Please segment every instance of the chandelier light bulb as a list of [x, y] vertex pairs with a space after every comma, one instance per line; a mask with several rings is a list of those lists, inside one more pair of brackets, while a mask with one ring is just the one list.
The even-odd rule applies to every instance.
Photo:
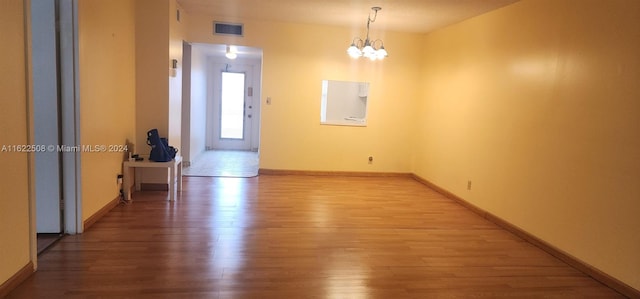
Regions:
[[349, 47], [347, 51], [349, 55], [353, 58], [357, 58], [361, 56], [362, 56], [362, 51], [356, 47], [355, 43], [352, 43], [350, 47]]
[[379, 59], [384, 59], [388, 54], [386, 50], [385, 50], [383, 46], [381, 46], [381, 48], [376, 51], [376, 55], [378, 58]]
[[375, 56], [375, 52], [376, 52], [372, 46], [368, 45], [366, 45], [363, 49], [362, 51], [364, 56], [366, 57]]

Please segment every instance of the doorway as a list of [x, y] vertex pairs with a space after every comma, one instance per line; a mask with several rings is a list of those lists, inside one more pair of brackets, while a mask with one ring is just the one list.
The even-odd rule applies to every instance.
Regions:
[[221, 71], [219, 75], [219, 79], [220, 93], [213, 96], [214, 114], [214, 126], [212, 131], [213, 149], [220, 150], [235, 150], [246, 151], [250, 150], [251, 144], [251, 135], [253, 107], [251, 101], [253, 87], [246, 87], [247, 80], [250, 83], [251, 77], [250, 66], [241, 65], [234, 71]]
[[78, 145], [78, 128], [79, 120], [77, 80], [77, 0], [58, 0], [56, 1], [34, 1], [30, 3], [31, 23], [31, 38], [32, 82], [33, 132], [34, 144], [42, 145], [44, 150], [34, 153], [33, 181], [35, 186], [35, 212], [31, 213], [35, 220], [35, 243], [32, 249], [38, 254], [57, 241], [64, 233], [71, 234], [82, 232], [79, 196], [80, 192], [79, 153], [61, 153], [60, 145]]
[[[33, 82], [34, 143], [48, 146], [60, 144], [60, 108], [58, 76], [58, 36], [55, 29], [57, 21], [56, 3], [52, 1], [31, 1]], [[62, 212], [61, 179], [61, 154], [54, 149], [35, 152], [35, 179], [36, 213], [37, 250], [39, 254], [55, 242], [61, 236], [64, 218]]]
[[[188, 95], [190, 102], [186, 106], [183, 92], [183, 109], [188, 108], [192, 114], [185, 118], [183, 113], [183, 130], [186, 124], [190, 129], [190, 143], [186, 144], [188, 151], [183, 176], [216, 176], [249, 177], [258, 175], [259, 152], [260, 114], [262, 49], [237, 46], [237, 59], [229, 59], [225, 57], [226, 45], [190, 44], [188, 48], [183, 48], [184, 64], [185, 72], [189, 72], [188, 82], [184, 82], [183, 89], [190, 88]], [[197, 144], [201, 135], [204, 139], [203, 144]], [[196, 107], [205, 108], [200, 111]], [[185, 119], [190, 123], [185, 123]]]

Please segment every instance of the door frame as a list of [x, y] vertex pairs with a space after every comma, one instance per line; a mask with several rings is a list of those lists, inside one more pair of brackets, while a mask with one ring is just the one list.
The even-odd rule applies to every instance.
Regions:
[[[252, 101], [247, 91], [249, 88], [254, 89], [251, 85], [252, 79], [251, 65], [236, 65], [234, 69], [224, 69], [216, 73], [212, 78], [212, 85], [214, 89], [213, 100], [213, 127], [210, 133], [212, 133], [212, 145], [214, 149], [229, 150], [250, 150], [251, 146], [252, 125], [253, 121], [252, 116], [253, 111], [249, 107]], [[222, 138], [222, 78], [224, 73], [244, 74], [243, 99], [243, 125], [242, 138], [238, 139], [234, 138]]]
[[[59, 64], [60, 124], [61, 144], [66, 145], [75, 145], [80, 144], [80, 113], [78, 55], [78, 0], [56, 0], [59, 22]], [[83, 232], [81, 186], [81, 164], [79, 152], [70, 152], [61, 154], [62, 205], [64, 222], [62, 227], [64, 234], [77, 234]], [[31, 153], [29, 157], [29, 169], [30, 241], [30, 256], [36, 270], [37, 268], [37, 237], [35, 183], [35, 155]], [[33, 83], [29, 79], [27, 91], [28, 99], [27, 109], [30, 124], [34, 124], [33, 106], [35, 105], [33, 97]], [[26, 56], [28, 77], [33, 79], [33, 66], [30, 36], [26, 41], [27, 45]], [[31, 3], [27, 1], [24, 6], [26, 17], [25, 27], [30, 33], [31, 19]], [[34, 141], [34, 127], [29, 125], [28, 132], [30, 141]]]
[[[209, 57], [207, 61], [207, 72], [208, 76], [207, 83], [207, 112], [206, 135], [205, 142], [206, 146], [206, 150], [223, 149], [218, 146], [214, 136], [218, 135], [215, 130], [219, 130], [219, 119], [217, 115], [219, 108], [215, 97], [220, 95], [220, 83], [215, 80], [221, 80], [221, 72], [225, 71], [232, 72], [241, 72], [245, 69], [247, 75], [245, 89], [245, 110], [247, 114], [251, 114], [251, 121], [247, 123], [247, 136], [249, 144], [246, 150], [258, 152], [259, 148], [259, 144], [261, 109], [261, 78], [262, 58], [229, 60], [223, 57]], [[250, 86], [253, 90], [252, 96], [246, 95], [246, 91]], [[241, 68], [241, 66], [247, 66], [246, 68]], [[252, 108], [246, 109], [250, 106]]]
[[[80, 144], [80, 112], [79, 67], [78, 18], [78, 0], [58, 0], [60, 24], [60, 43], [59, 47], [60, 71], [61, 119], [61, 138], [62, 144], [71, 146]], [[64, 228], [64, 233], [69, 234], [83, 233], [82, 204], [81, 153], [77, 152], [66, 152], [62, 154], [62, 184]]]
[[[36, 13], [35, 20], [31, 14], [32, 34], [29, 41], [33, 46], [29, 55], [31, 78], [29, 89], [33, 128], [31, 134], [35, 144], [46, 145], [48, 150], [35, 153], [33, 161], [33, 178], [36, 201], [36, 232], [76, 234], [83, 230], [79, 215], [79, 153], [60, 153], [58, 145], [79, 145], [79, 117], [77, 45], [77, 12], [76, 0], [58, 0], [51, 3], [34, 4], [30, 3], [29, 14]], [[52, 223], [39, 228], [38, 221], [38, 212], [50, 215], [56, 214], [57, 227]], [[57, 204], [49, 202], [40, 207], [38, 197], [48, 196], [57, 198]], [[44, 116], [49, 113], [55, 110], [56, 116], [48, 119]], [[48, 65], [41, 63], [42, 55], [45, 60], [54, 60], [45, 63], [54, 63]], [[51, 24], [36, 23], [42, 20]], [[59, 26], [59, 31], [54, 30]]]

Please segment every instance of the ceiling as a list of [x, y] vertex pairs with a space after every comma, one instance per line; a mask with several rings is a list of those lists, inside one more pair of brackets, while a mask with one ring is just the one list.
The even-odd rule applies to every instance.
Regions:
[[[222, 44], [213, 44], [195, 43], [191, 43], [193, 51], [198, 51], [209, 57], [225, 57], [226, 51], [226, 45]], [[262, 49], [252, 47], [235, 45], [235, 51], [238, 55], [240, 57], [247, 59], [261, 59], [263, 53]]]
[[403, 32], [426, 33], [496, 9], [518, 1], [519, 0], [176, 0], [188, 14], [209, 15], [223, 21], [238, 22], [244, 20], [257, 20], [315, 24], [350, 27], [362, 27], [366, 25], [367, 17], [373, 6], [378, 6], [383, 8], [378, 14], [377, 29]]

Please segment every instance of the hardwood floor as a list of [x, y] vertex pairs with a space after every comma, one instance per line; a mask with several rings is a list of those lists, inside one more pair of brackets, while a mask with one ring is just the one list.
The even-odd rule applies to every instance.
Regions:
[[165, 201], [166, 191], [135, 193], [133, 204], [118, 206], [82, 235], [67, 236], [38, 258], [38, 272], [10, 294], [8, 298], [72, 298], [76, 297], [127, 298], [538, 298], [619, 298], [623, 296], [410, 178], [279, 176], [262, 175], [254, 178], [224, 178], [186, 177], [180, 200], [172, 203]]
[[62, 237], [62, 234], [58, 233], [38, 233], [37, 236], [37, 253], [40, 254], [46, 250], [46, 249], [54, 244]]

